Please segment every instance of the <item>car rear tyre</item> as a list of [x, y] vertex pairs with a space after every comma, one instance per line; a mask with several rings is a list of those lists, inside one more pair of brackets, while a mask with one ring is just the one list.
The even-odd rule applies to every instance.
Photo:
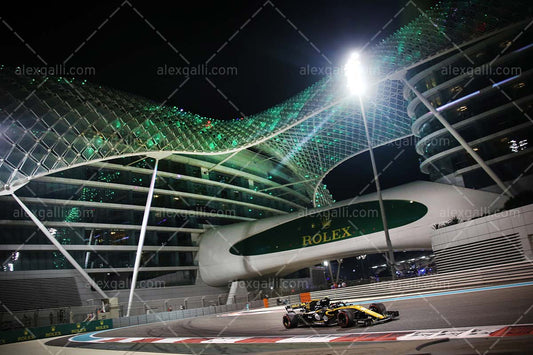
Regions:
[[283, 316], [283, 325], [284, 325], [286, 329], [296, 328], [298, 326], [300, 318], [299, 315], [293, 314], [287, 314]]
[[343, 328], [346, 328], [354, 325], [354, 315], [353, 311], [349, 310], [343, 310], [338, 313], [337, 317], [337, 321], [339, 325]]

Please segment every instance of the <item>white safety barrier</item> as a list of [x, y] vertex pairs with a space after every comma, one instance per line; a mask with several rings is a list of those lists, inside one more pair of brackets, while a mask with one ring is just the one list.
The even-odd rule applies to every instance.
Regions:
[[390, 295], [407, 294], [420, 292], [441, 290], [443, 291], [451, 289], [516, 282], [528, 280], [533, 280], [533, 261], [522, 261], [517, 262], [473, 269], [418, 277], [391, 281], [379, 282], [356, 286], [328, 290], [324, 290], [311, 292], [311, 298], [315, 299], [327, 296], [333, 299], [352, 299], [385, 296]]

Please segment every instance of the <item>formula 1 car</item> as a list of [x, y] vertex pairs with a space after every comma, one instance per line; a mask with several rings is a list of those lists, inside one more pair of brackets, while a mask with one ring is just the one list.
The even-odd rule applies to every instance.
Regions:
[[344, 328], [354, 326], [354, 325], [367, 327], [376, 324], [386, 322], [399, 317], [399, 311], [387, 311], [385, 306], [381, 303], [373, 303], [366, 308], [360, 305], [340, 301], [332, 302], [327, 297], [320, 300], [314, 299], [309, 302], [286, 306], [287, 313], [283, 316], [283, 325], [288, 329], [297, 327], [300, 325], [338, 325]]

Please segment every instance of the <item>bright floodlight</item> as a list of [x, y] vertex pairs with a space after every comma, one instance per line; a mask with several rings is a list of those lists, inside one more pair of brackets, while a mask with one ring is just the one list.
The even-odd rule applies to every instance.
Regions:
[[366, 89], [366, 82], [365, 82], [363, 66], [361, 62], [359, 53], [355, 52], [350, 55], [350, 57], [345, 65], [344, 70], [347, 80], [347, 85], [349, 89], [351, 94], [358, 95], [363, 95]]
[[328, 261], [323, 261], [323, 265], [326, 266], [328, 266]]

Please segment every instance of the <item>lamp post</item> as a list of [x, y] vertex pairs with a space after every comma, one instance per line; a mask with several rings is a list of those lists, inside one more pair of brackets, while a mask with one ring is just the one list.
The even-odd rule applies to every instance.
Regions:
[[[330, 262], [325, 260], [324, 262], [323, 260], [323, 265], [328, 268], [331, 280], [331, 283], [334, 284], [335, 282]], [[327, 271], [326, 274], [327, 276]]]
[[358, 96], [365, 132], [371, 161], [374, 179], [382, 221], [388, 252], [388, 262], [393, 281], [396, 278], [394, 255], [387, 222], [385, 210], [383, 202], [377, 169], [370, 136], [362, 97], [366, 90], [366, 84], [363, 66], [361, 62], [359, 53], [352, 53], [344, 68], [347, 81], [347, 85], [352, 95], [356, 95]]
[[365, 279], [366, 277], [366, 275], [364, 265], [364, 261], [366, 258], [366, 254], [364, 254], [356, 257], [357, 261], [358, 260], [360, 264], [362, 278]]

